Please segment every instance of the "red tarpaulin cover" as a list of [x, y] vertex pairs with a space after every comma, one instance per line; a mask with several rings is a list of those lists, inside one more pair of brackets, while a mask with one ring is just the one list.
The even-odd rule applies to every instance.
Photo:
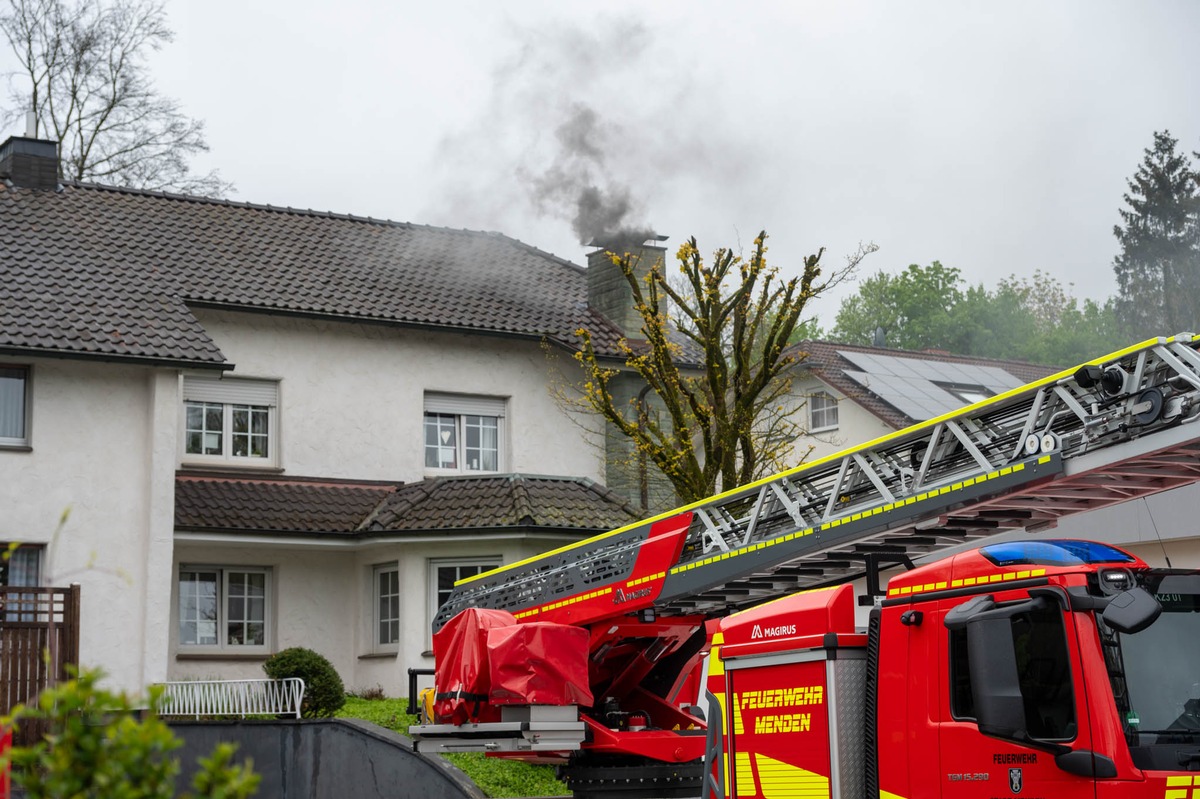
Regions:
[[588, 631], [580, 627], [544, 622], [537, 622], [489, 629], [486, 634], [490, 677], [490, 702], [495, 705], [570, 705], [591, 706], [593, 701], [588, 679]]
[[499, 721], [499, 710], [488, 703], [489, 685], [489, 671], [487, 661], [487, 631], [492, 628], [514, 626], [516, 618], [506, 611], [470, 608], [461, 612], [444, 625], [433, 637], [433, 649], [436, 663], [434, 716], [437, 723], [462, 724], [466, 722]]

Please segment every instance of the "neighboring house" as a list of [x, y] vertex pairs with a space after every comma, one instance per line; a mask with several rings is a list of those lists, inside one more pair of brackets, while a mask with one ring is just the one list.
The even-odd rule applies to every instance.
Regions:
[[813, 447], [808, 460], [824, 457], [844, 448], [871, 440], [1055, 373], [1060, 369], [1015, 361], [958, 356], [939, 351], [918, 352], [817, 341], [804, 341], [794, 347], [791, 353], [800, 359], [792, 387], [805, 403], [807, 437], [800, 442], [804, 448]]
[[403, 692], [408, 667], [430, 666], [430, 618], [454, 580], [628, 523], [638, 515], [626, 499], [606, 489], [605, 430], [596, 418], [567, 411], [553, 396], [552, 383], [575, 380], [576, 329], [588, 327], [602, 352], [613, 355], [622, 329], [608, 318], [623, 301], [615, 279], [599, 297], [585, 269], [502, 235], [57, 181], [54, 143], [14, 137], [0, 147], [0, 543], [23, 543], [0, 576], [7, 584], [83, 584], [82, 662], [105, 669], [116, 686], [133, 689], [169, 678], [258, 676], [263, 658], [285, 646], [309, 646], [330, 657], [348, 686]]
[[[796, 394], [804, 400], [808, 435], [798, 443], [797, 456], [811, 461], [880, 437], [1064, 370], [1016, 361], [957, 356], [941, 351], [919, 352], [806, 340], [793, 349], [800, 360], [793, 383]], [[1200, 484], [1164, 492], [1152, 497], [1062, 519], [1057, 528], [1036, 534], [1041, 537], [1089, 538], [1109, 542], [1127, 549], [1154, 565], [1200, 567], [1200, 531], [1191, 517], [1200, 501]], [[1024, 532], [1004, 533], [999, 538], [1017, 538], [1027, 536]]]

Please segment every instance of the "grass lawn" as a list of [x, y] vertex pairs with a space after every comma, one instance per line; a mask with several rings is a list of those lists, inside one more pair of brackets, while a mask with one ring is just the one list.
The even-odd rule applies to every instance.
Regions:
[[[568, 796], [570, 792], [563, 783], [554, 777], [554, 767], [488, 757], [481, 753], [454, 753], [443, 756], [459, 768], [489, 796], [498, 799], [538, 796]], [[360, 719], [408, 736], [408, 726], [417, 723], [417, 718], [406, 713], [407, 699], [369, 699], [347, 696], [345, 705], [336, 713], [338, 717]]]

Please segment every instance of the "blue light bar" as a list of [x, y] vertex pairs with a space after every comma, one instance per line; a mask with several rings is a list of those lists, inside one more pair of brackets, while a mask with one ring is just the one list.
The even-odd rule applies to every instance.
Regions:
[[1071, 566], [1104, 563], [1131, 563], [1135, 559], [1125, 552], [1103, 543], [1062, 539], [1035, 541], [1014, 541], [985, 546], [980, 549], [980, 553], [996, 566], [1030, 565]]

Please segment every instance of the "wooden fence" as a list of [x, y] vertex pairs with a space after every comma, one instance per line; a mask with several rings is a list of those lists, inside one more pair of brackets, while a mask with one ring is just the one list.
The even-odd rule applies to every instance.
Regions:
[[[41, 691], [68, 678], [67, 664], [77, 664], [79, 659], [80, 586], [63, 588], [0, 587], [0, 717], [8, 715], [17, 704], [33, 702]], [[25, 745], [36, 741], [42, 734], [41, 724], [25, 723], [14, 734], [13, 744]]]

